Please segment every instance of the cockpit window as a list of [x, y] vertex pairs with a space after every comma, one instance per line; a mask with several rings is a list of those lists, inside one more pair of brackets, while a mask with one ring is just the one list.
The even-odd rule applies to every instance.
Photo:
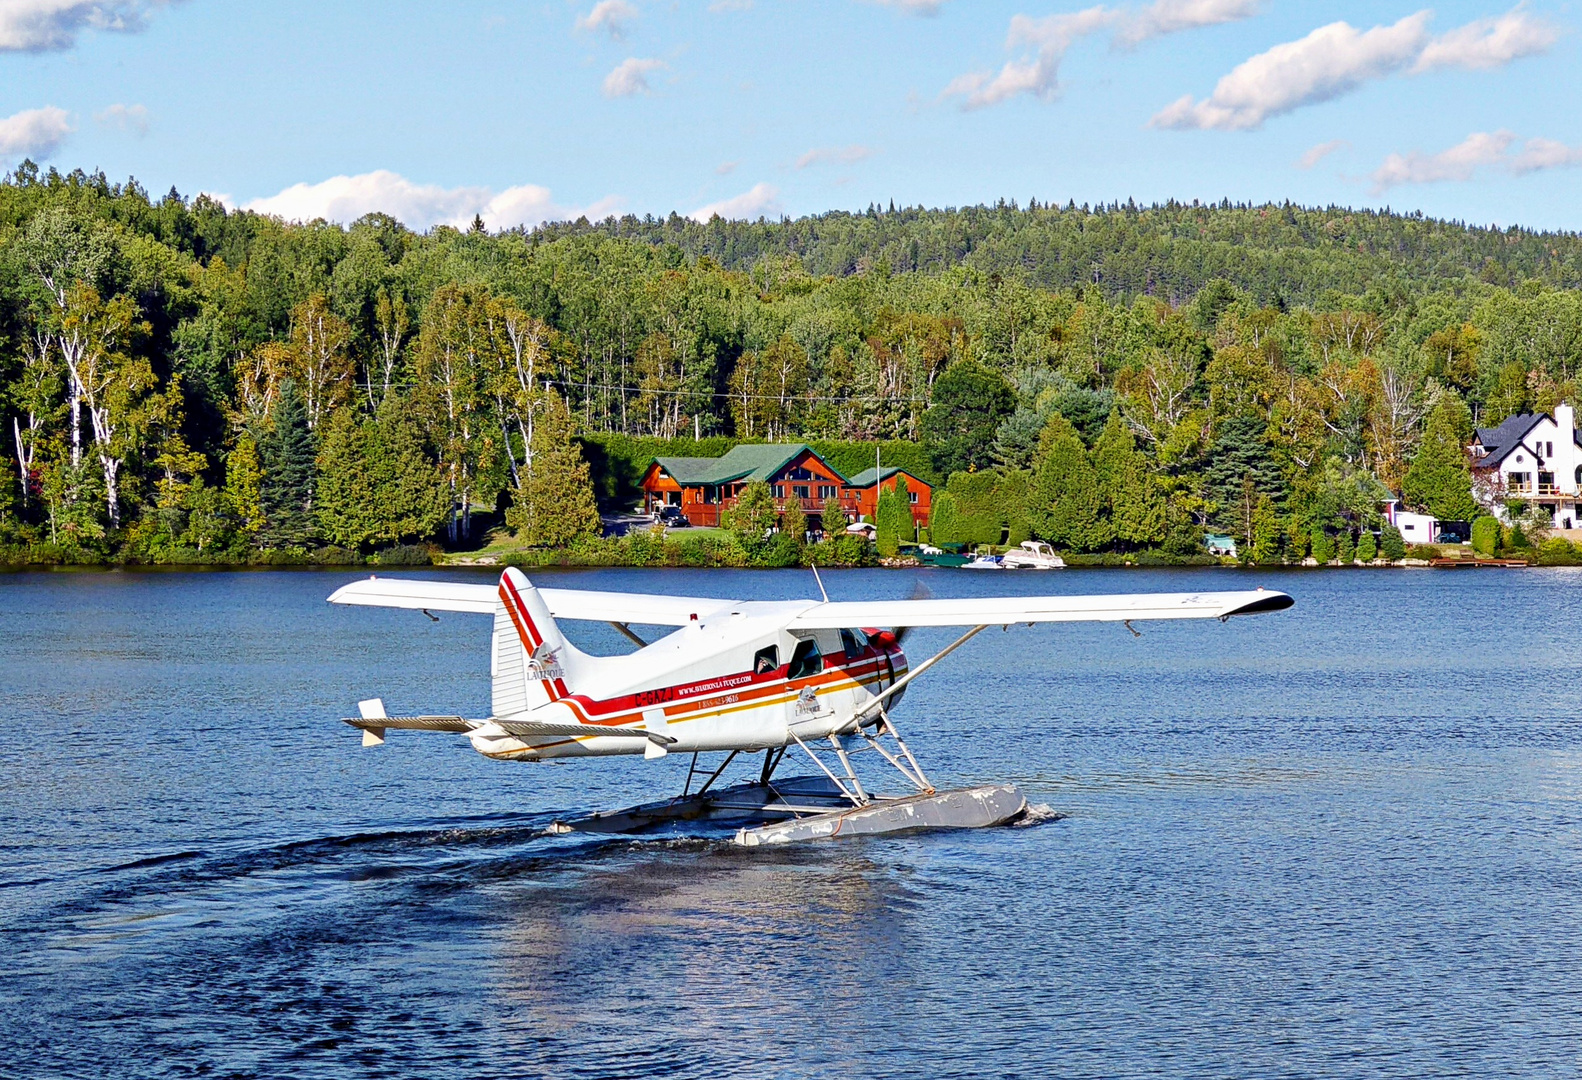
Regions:
[[753, 673], [757, 675], [770, 674], [779, 668], [777, 646], [772, 645], [759, 650], [755, 655], [753, 665]]
[[822, 670], [822, 658], [816, 641], [812, 639], [803, 639], [797, 645], [790, 663], [787, 678], [793, 680], [815, 674]]
[[860, 630], [848, 629], [842, 629], [840, 633], [843, 646], [848, 659], [853, 659], [859, 656], [867, 645], [867, 638]]

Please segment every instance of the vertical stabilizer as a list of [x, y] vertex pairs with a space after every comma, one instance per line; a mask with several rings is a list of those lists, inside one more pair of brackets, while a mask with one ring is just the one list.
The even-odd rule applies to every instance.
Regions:
[[510, 567], [500, 577], [493, 638], [493, 714], [498, 718], [523, 713], [569, 695], [567, 667], [578, 654], [564, 639], [540, 593], [520, 570]]

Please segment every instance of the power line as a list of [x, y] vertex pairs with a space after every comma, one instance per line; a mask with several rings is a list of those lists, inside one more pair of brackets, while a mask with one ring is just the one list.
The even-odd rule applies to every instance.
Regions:
[[929, 405], [928, 398], [870, 397], [840, 397], [825, 395], [785, 395], [747, 394], [700, 390], [696, 391], [622, 386], [614, 384], [545, 379], [544, 384], [568, 390], [599, 390], [614, 391], [622, 394], [674, 396], [732, 401], [750, 400], [824, 402], [841, 404], [884, 402]]

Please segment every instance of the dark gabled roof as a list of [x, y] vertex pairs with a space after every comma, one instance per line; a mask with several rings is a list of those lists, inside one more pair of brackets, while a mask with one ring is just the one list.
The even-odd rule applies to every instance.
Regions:
[[[740, 444], [718, 458], [659, 457], [654, 459], [677, 483], [688, 485], [714, 485], [737, 482], [767, 481], [803, 452], [812, 450], [807, 444]], [[820, 458], [821, 462], [839, 477], [840, 472]]]
[[[870, 468], [848, 479], [848, 485], [855, 488], [870, 487], [876, 483], [875, 468]], [[882, 469], [879, 476], [879, 480], [888, 479], [898, 474], [902, 474], [927, 486], [927, 482], [901, 467], [887, 466]]]
[[1519, 413], [1506, 418], [1497, 428], [1476, 428], [1476, 442], [1486, 450], [1486, 455], [1472, 463], [1479, 468], [1491, 468], [1499, 464], [1508, 455], [1519, 447], [1523, 439], [1543, 420], [1552, 418], [1543, 413]]

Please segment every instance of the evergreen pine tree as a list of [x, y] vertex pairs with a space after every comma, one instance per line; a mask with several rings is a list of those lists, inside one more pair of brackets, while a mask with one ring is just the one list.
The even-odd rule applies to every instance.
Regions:
[[1372, 563], [1378, 556], [1377, 540], [1371, 531], [1364, 531], [1356, 550], [1356, 558], [1359, 563]]
[[376, 546], [428, 537], [445, 522], [450, 503], [448, 489], [434, 459], [425, 446], [422, 430], [401, 399], [387, 396], [377, 419], [358, 422], [350, 410], [341, 410], [331, 420], [318, 457], [319, 473], [315, 509], [325, 536], [333, 542], [352, 547]]
[[1093, 448], [1092, 459], [1115, 539], [1132, 546], [1147, 546], [1159, 543], [1163, 538], [1165, 522], [1165, 500], [1157, 479], [1152, 473], [1143, 454], [1137, 449], [1133, 432], [1117, 412], [1113, 412]]
[[913, 524], [905, 478], [898, 475], [894, 489], [887, 491], [882, 491], [878, 503], [875, 523], [877, 527], [876, 542], [878, 552], [881, 556], [892, 557], [898, 553], [900, 543], [913, 540]]
[[1217, 505], [1214, 520], [1218, 527], [1245, 541], [1251, 539], [1252, 521], [1259, 495], [1266, 495], [1277, 508], [1284, 506], [1287, 484], [1270, 451], [1265, 434], [1266, 423], [1252, 416], [1236, 416], [1225, 420], [1211, 449], [1204, 475], [1205, 496]]
[[312, 512], [316, 469], [314, 440], [307, 423], [307, 414], [301, 394], [293, 381], [287, 380], [281, 387], [281, 395], [273, 416], [273, 427], [260, 446], [263, 477], [260, 486], [260, 503], [264, 516], [264, 526], [258, 535], [263, 547], [278, 548], [310, 544], [316, 539], [316, 528]]
[[837, 499], [832, 498], [826, 500], [821, 515], [820, 522], [821, 528], [827, 539], [836, 539], [844, 534], [847, 523], [845, 513]]
[[1051, 418], [1042, 435], [1033, 496], [1028, 517], [1034, 532], [1053, 543], [1079, 552], [1100, 548], [1111, 536], [1107, 521], [1102, 517], [1103, 498], [1094, 469], [1073, 425], [1063, 416], [1057, 414]]
[[938, 490], [934, 492], [931, 506], [930, 535], [932, 543], [938, 545], [962, 543], [961, 526], [954, 496], [947, 490]]
[[1471, 491], [1472, 483], [1465, 448], [1472, 436], [1470, 413], [1458, 395], [1446, 391], [1439, 399], [1430, 414], [1418, 452], [1402, 481], [1402, 496], [1407, 505], [1424, 510], [1442, 520], [1469, 521], [1480, 512]]
[[587, 465], [574, 438], [575, 420], [559, 395], [550, 392], [544, 409], [534, 427], [530, 461], [523, 469], [515, 503], [507, 513], [507, 520], [522, 542], [531, 547], [564, 547], [577, 540], [600, 535], [601, 523]]

